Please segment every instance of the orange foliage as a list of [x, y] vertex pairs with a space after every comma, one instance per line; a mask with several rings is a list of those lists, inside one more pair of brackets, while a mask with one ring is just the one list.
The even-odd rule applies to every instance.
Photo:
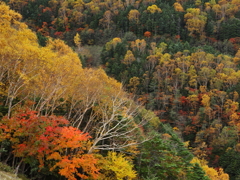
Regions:
[[[46, 166], [52, 171], [58, 169], [60, 175], [64, 176], [70, 180], [76, 180], [75, 175], [85, 179], [91, 178], [96, 179], [98, 175], [98, 170], [95, 166], [97, 159], [91, 154], [85, 154], [89, 147], [89, 137], [88, 133], [83, 133], [76, 128], [69, 126], [69, 121], [61, 117], [51, 116], [47, 117], [43, 116], [37, 116], [36, 112], [28, 109], [16, 114], [11, 118], [4, 117], [0, 125], [1, 129], [0, 138], [1, 141], [8, 140], [12, 143], [13, 153], [16, 157], [22, 157], [23, 159], [31, 157], [36, 158], [39, 162], [39, 167], [40, 169]], [[83, 172], [77, 172], [80, 167]]]
[[151, 37], [151, 32], [147, 31], [144, 33], [145, 38], [146, 37]]

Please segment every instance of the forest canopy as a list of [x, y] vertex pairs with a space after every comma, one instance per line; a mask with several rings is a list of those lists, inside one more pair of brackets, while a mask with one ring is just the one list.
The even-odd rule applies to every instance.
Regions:
[[240, 51], [240, 23], [239, 2], [235, 0], [221, 1], [141, 0], [134, 1], [96, 0], [67, 0], [63, 1], [49, 0], [7, 0], [0, 3], [0, 142], [1, 146], [0, 159], [3, 164], [11, 166], [16, 174], [21, 173], [32, 179], [58, 179], [62, 177], [69, 179], [158, 179], [189, 179], [236, 180], [240, 177], [238, 156], [240, 151], [239, 139], [240, 115], [239, 107]]

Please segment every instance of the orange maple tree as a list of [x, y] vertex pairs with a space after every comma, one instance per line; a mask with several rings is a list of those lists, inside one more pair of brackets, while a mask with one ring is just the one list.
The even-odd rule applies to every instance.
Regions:
[[150, 31], [146, 31], [144, 34], [145, 37], [151, 37], [151, 32]]
[[[88, 133], [82, 133], [79, 129], [69, 126], [69, 121], [62, 117], [50, 116], [49, 117], [43, 116], [37, 116], [36, 112], [28, 109], [14, 115], [12, 118], [4, 117], [0, 123], [1, 134], [0, 132], [0, 141], [7, 140], [11, 142], [14, 156], [21, 158], [23, 162], [28, 157], [35, 157], [39, 163], [39, 171], [44, 167], [50, 168], [50, 171], [57, 170], [59, 174], [70, 180], [76, 180], [75, 176], [85, 179], [91, 178], [95, 180], [98, 176], [98, 170], [95, 165], [97, 161], [93, 154], [87, 154], [88, 147], [90, 143]], [[81, 168], [81, 172], [77, 171]]]

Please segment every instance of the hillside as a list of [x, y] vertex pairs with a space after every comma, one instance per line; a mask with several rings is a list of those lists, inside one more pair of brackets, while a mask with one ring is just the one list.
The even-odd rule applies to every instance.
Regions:
[[240, 126], [239, 94], [240, 90], [240, 49], [240, 3], [236, 0], [187, 1], [141, 0], [136, 1], [94, 0], [69, 0], [61, 1], [51, 0], [25, 1], [9, 0], [1, 5], [1, 15], [0, 61], [0, 91], [1, 145], [4, 149], [0, 160], [7, 162], [21, 172], [25, 172], [31, 178], [58, 178], [62, 176], [68, 179], [73, 179], [77, 176], [83, 179], [204, 179], [237, 180], [240, 176], [239, 168], [240, 146], [239, 136]]

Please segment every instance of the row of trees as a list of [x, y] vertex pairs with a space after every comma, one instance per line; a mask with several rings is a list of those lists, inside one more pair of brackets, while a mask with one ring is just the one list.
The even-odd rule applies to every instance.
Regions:
[[126, 32], [131, 31], [141, 38], [147, 30], [154, 36], [166, 34], [173, 35], [178, 35], [184, 42], [193, 39], [191, 43], [195, 44], [195, 39], [201, 39], [205, 44], [208, 43], [207, 37], [213, 38], [213, 41], [221, 41], [232, 38], [238, 37], [239, 22], [239, 6], [238, 2], [234, 0], [230, 1], [198, 1], [195, 3], [191, 1], [158, 1], [154, 0], [148, 1], [102, 1], [94, 0], [87, 2], [76, 0], [57, 1], [53, 0], [27, 1], [6, 0], [10, 7], [16, 10], [22, 14], [25, 20], [31, 28], [39, 32], [40, 36], [50, 36], [60, 38], [65, 40], [71, 45], [73, 45], [73, 36], [78, 32], [80, 33], [84, 44], [101, 44], [106, 42], [109, 38], [113, 38], [118, 32], [119, 36]]

